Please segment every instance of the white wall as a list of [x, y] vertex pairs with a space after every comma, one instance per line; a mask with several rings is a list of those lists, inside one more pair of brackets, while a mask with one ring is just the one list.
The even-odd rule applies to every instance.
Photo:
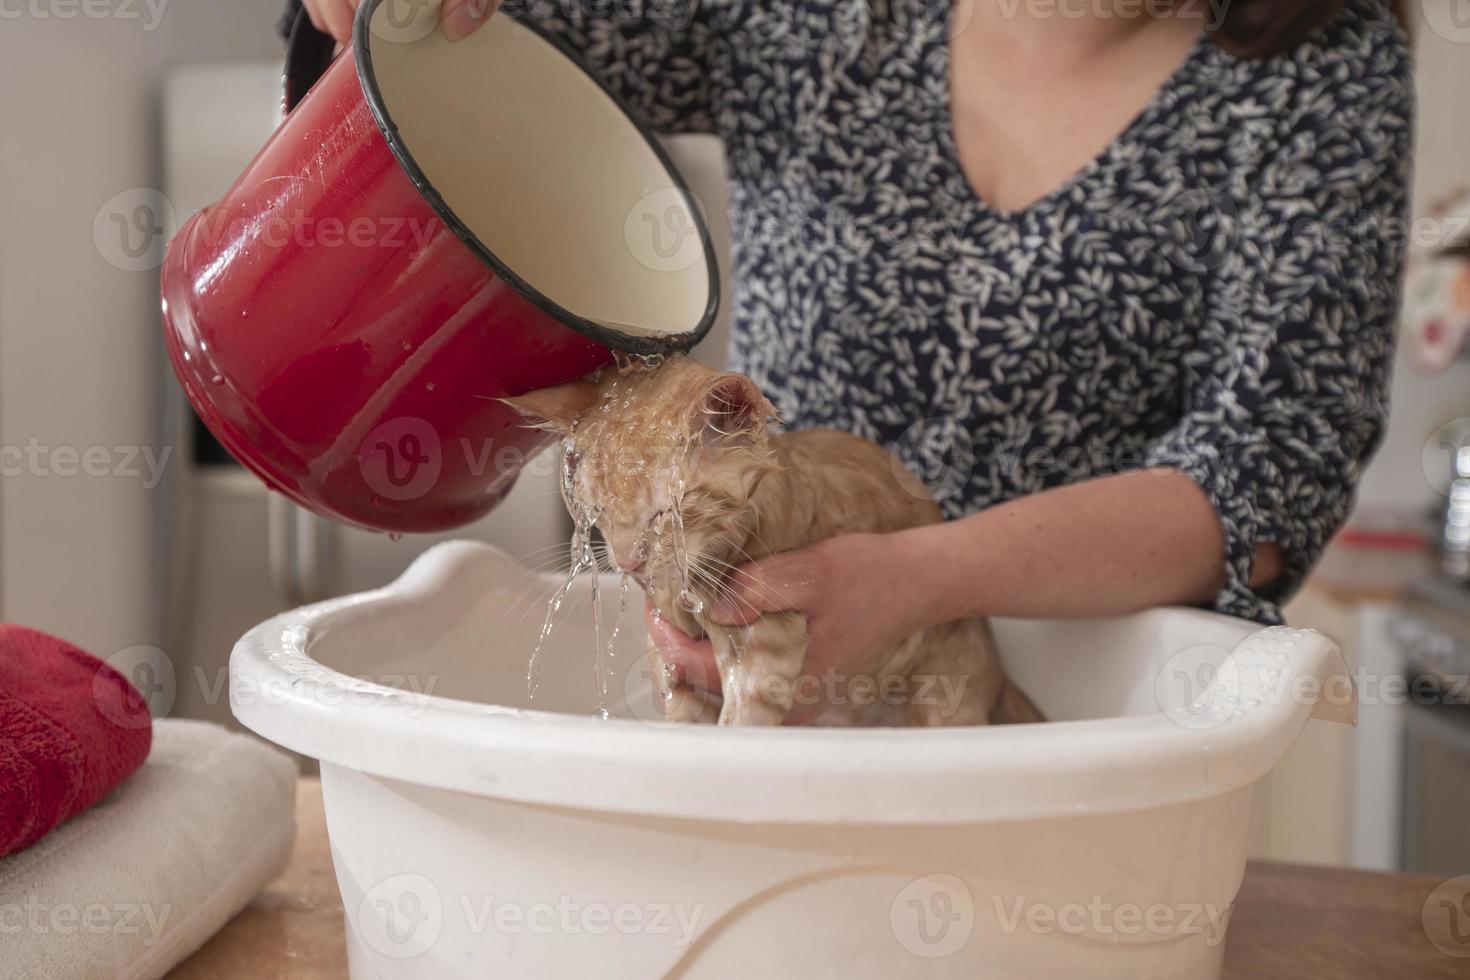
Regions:
[[[107, 200], [130, 189], [158, 187], [158, 94], [160, 74], [169, 64], [202, 59], [269, 58], [280, 52], [271, 27], [281, 8], [277, 0], [90, 0], [85, 9], [73, 0], [31, 0], [0, 5], [0, 74], [6, 93], [0, 101], [0, 447], [50, 446], [38, 465], [21, 463], [22, 474], [0, 476], [0, 616], [57, 632], [105, 657], [132, 645], [157, 643], [153, 596], [155, 492], [144, 488], [141, 475], [56, 475], [73, 464], [54, 448], [93, 449], [92, 469], [125, 470], [116, 448], [161, 450], [156, 428], [163, 367], [157, 310], [156, 270], [124, 271], [111, 264], [93, 236], [94, 219]], [[118, 229], [103, 215], [104, 242], [120, 242]]]

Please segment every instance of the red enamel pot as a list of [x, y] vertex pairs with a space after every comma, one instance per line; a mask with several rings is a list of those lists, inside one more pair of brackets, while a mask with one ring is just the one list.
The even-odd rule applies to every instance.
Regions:
[[551, 440], [498, 399], [581, 377], [622, 353], [650, 357], [688, 350], [709, 330], [719, 293], [711, 239], [683, 183], [659, 145], [571, 54], [532, 24], [499, 13], [470, 38], [450, 44], [436, 28], [438, 5], [417, 0], [367, 0], [359, 10], [349, 51], [331, 61], [331, 42], [299, 17], [291, 39], [286, 81], [287, 117], [223, 200], [190, 218], [170, 243], [161, 276], [167, 353], [191, 403], [224, 447], [268, 484], [320, 515], [368, 528], [400, 532], [441, 530], [473, 522], [505, 497], [522, 465]]

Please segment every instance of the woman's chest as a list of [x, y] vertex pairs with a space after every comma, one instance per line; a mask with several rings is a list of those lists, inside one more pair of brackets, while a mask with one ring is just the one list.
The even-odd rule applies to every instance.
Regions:
[[1230, 141], [1196, 139], [1213, 102], [1192, 97], [1192, 79], [1181, 77], [1115, 140], [1028, 206], [1010, 212], [992, 207], [974, 192], [956, 143], [949, 103], [946, 22], [914, 14], [838, 5], [820, 6], [821, 13], [864, 9], [852, 31], [835, 21], [801, 20], [765, 32], [771, 47], [744, 51], [760, 82], [742, 85], [726, 104], [726, 140], [732, 178], [737, 348], [745, 365], [776, 386], [803, 384], [805, 400], [867, 401], [866, 411], [905, 415], [935, 409], [1038, 416], [1064, 410], [1078, 417], [1144, 418], [1177, 401], [1184, 360], [1205, 326], [1213, 274], [1229, 241], [1236, 203], [1209, 193], [1234, 167]]
[[780, 388], [785, 377], [823, 378], [831, 399], [869, 401], [868, 409], [906, 417], [934, 411], [1039, 417], [1060, 411], [1078, 418], [1140, 419], [1177, 400], [1186, 357], [1204, 331], [1209, 309], [1214, 244], [1200, 232], [1199, 215], [1183, 197], [1171, 206], [1150, 207], [1148, 220], [1111, 213], [1116, 192], [1105, 179], [1082, 181], [1045, 208], [1007, 217], [965, 204], [963, 183], [952, 172], [938, 181], [908, 182], [901, 150], [896, 150], [889, 180], [817, 191], [820, 181], [809, 179], [736, 188], [732, 201], [737, 252], [735, 323], [745, 363]]

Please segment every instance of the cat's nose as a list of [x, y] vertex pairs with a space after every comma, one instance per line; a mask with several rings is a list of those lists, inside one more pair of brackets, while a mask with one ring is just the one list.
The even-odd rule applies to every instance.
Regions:
[[635, 574], [644, 566], [644, 559], [640, 557], [624, 557], [618, 556], [616, 560], [617, 567], [625, 574]]

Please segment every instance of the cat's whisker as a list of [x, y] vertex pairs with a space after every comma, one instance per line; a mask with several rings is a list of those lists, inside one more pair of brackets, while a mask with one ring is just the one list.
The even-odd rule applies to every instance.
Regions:
[[[726, 576], [737, 577], [750, 584], [745, 587], [747, 591], [760, 594], [774, 599], [781, 605], [787, 608], [797, 608], [788, 597], [765, 581], [757, 578], [734, 564], [711, 556], [703, 556], [708, 560], [718, 564]], [[753, 611], [757, 611], [753, 605], [737, 594], [735, 599]]]
[[726, 569], [712, 569], [696, 564], [691, 564], [691, 570], [702, 575], [704, 580], [719, 587], [718, 597], [728, 603], [737, 603], [749, 606], [754, 612], [754, 608], [729, 581], [731, 574], [745, 574], [734, 566], [704, 554], [700, 560], [718, 562]]
[[560, 586], [558, 582], [538, 580], [525, 584], [497, 618], [495, 626], [503, 625], [518, 609], [522, 611], [516, 622], [523, 621], [532, 609], [543, 606], [550, 597]]
[[555, 544], [534, 549], [517, 557], [517, 561], [523, 566], [530, 567], [540, 564], [549, 558], [556, 559], [568, 559], [572, 555], [569, 542], [562, 541]]

